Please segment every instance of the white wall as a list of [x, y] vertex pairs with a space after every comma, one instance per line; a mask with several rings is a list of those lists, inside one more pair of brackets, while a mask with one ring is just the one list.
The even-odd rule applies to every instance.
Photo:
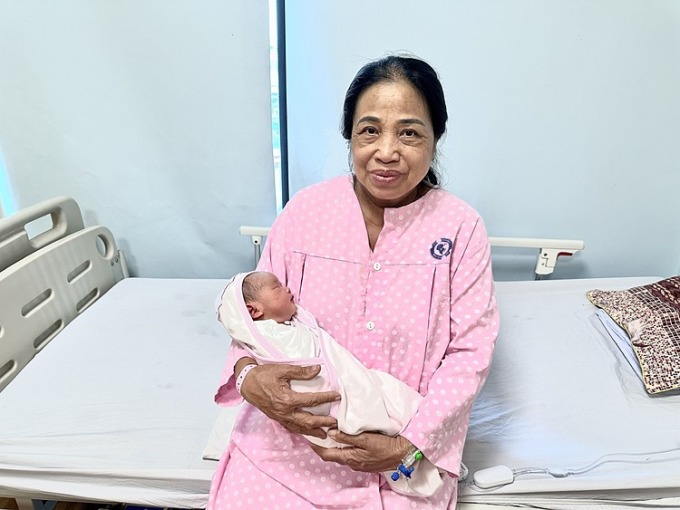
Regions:
[[[287, 33], [289, 146], [291, 193], [305, 185], [347, 171], [347, 150], [338, 129], [345, 90], [361, 64], [387, 53], [408, 50], [429, 61], [439, 72], [446, 92], [450, 119], [447, 136], [441, 148], [445, 187], [473, 204], [484, 217], [491, 235], [584, 239], [587, 249], [572, 259], [560, 263], [554, 277], [645, 275], [666, 276], [680, 272], [680, 2], [671, 0], [470, 0], [405, 2], [401, 0], [287, 0]], [[536, 255], [499, 251], [495, 253], [495, 272], [498, 279], [530, 277]]]
[[11, 194], [17, 209], [56, 195], [70, 195], [82, 205], [87, 223], [107, 225], [125, 250], [133, 274], [144, 276], [197, 277], [227, 277], [252, 265], [251, 243], [236, 233], [240, 224], [270, 224], [275, 216], [270, 106], [268, 16], [267, 1], [231, 0], [120, 0], [113, 2], [82, 0], [25, 0], [0, 2], [0, 159], [4, 159]]

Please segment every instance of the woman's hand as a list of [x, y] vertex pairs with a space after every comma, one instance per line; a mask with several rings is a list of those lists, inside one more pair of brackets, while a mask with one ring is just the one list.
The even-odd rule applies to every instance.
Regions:
[[336, 430], [330, 430], [328, 436], [337, 441], [351, 446], [343, 448], [324, 448], [310, 443], [310, 447], [325, 461], [334, 462], [345, 465], [356, 471], [369, 472], [373, 473], [396, 470], [402, 459], [414, 445], [402, 436], [393, 437], [373, 432], [364, 432], [357, 435], [349, 435]]
[[[338, 426], [336, 420], [329, 416], [318, 416], [299, 409], [303, 407], [313, 407], [318, 405], [340, 400], [340, 394], [332, 391], [311, 393], [302, 393], [291, 390], [290, 385], [290, 380], [310, 380], [317, 376], [320, 370], [319, 365], [305, 367], [283, 364], [263, 364], [251, 369], [241, 385], [241, 394], [244, 399], [259, 409], [266, 415], [279, 423], [292, 433], [308, 435], [320, 438], [326, 438], [326, 433], [323, 427], [330, 428]], [[238, 363], [236, 373], [241, 372]]]

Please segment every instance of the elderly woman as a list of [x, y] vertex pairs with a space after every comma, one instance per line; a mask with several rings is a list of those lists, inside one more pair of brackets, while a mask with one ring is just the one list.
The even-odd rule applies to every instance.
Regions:
[[[296, 393], [290, 389], [290, 380], [312, 380], [319, 371], [319, 366], [259, 365], [244, 352], [233, 346], [216, 400], [221, 405], [234, 405], [245, 399], [229, 444], [215, 472], [208, 508], [364, 508], [368, 509], [455, 508], [460, 463], [472, 404], [486, 376], [499, 326], [491, 271], [489, 241], [481, 218], [470, 206], [441, 188], [434, 167], [438, 142], [445, 131], [447, 115], [443, 91], [435, 71], [427, 63], [415, 58], [392, 56], [364, 65], [352, 82], [345, 97], [342, 130], [351, 152], [351, 174], [317, 184], [296, 193], [273, 224], [258, 269], [273, 272], [292, 291], [297, 302], [317, 317], [319, 323], [369, 368], [385, 371], [416, 389], [424, 397], [415, 416], [396, 437], [368, 431], [352, 436], [333, 429], [337, 422], [330, 416], [314, 416], [303, 409], [339, 399], [336, 392]], [[378, 475], [402, 465], [417, 470], [419, 454], [448, 474], [442, 488], [429, 499], [397, 493]], [[323, 448], [312, 444], [301, 435], [326, 437], [326, 433], [345, 448]]]

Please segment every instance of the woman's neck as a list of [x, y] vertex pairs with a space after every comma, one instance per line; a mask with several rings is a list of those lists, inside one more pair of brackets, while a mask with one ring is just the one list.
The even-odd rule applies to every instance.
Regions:
[[384, 225], [384, 209], [391, 207], [397, 207], [407, 205], [421, 197], [427, 192], [429, 188], [420, 185], [413, 189], [411, 193], [397, 204], [383, 203], [378, 201], [367, 192], [358, 180], [354, 177], [354, 190], [360, 206], [368, 236], [369, 246], [373, 250]]

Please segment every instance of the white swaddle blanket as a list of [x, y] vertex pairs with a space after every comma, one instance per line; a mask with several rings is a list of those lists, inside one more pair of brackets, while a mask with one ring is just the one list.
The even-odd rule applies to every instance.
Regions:
[[[309, 381], [291, 380], [291, 389], [300, 392], [337, 391], [342, 396], [340, 401], [305, 409], [317, 415], [332, 415], [337, 421], [339, 430], [348, 434], [355, 435], [365, 431], [378, 431], [393, 437], [401, 432], [415, 413], [422, 396], [414, 389], [387, 373], [367, 368], [327, 332], [319, 327], [313, 315], [298, 305], [296, 315], [290, 323], [280, 324], [272, 320], [253, 321], [246, 307], [242, 292], [242, 281], [249, 273], [240, 273], [229, 281], [218, 303], [218, 318], [227, 329], [232, 339], [246, 349], [258, 363], [285, 363], [299, 365], [321, 365], [321, 370], [318, 376]], [[400, 493], [430, 497], [443, 485], [442, 477], [447, 476], [426, 459], [419, 462], [410, 479], [401, 477], [396, 481], [392, 480], [388, 471], [383, 474], [394, 490]], [[342, 447], [347, 445], [338, 443], [330, 438], [322, 439], [310, 436], [304, 436], [311, 442], [324, 447]]]

